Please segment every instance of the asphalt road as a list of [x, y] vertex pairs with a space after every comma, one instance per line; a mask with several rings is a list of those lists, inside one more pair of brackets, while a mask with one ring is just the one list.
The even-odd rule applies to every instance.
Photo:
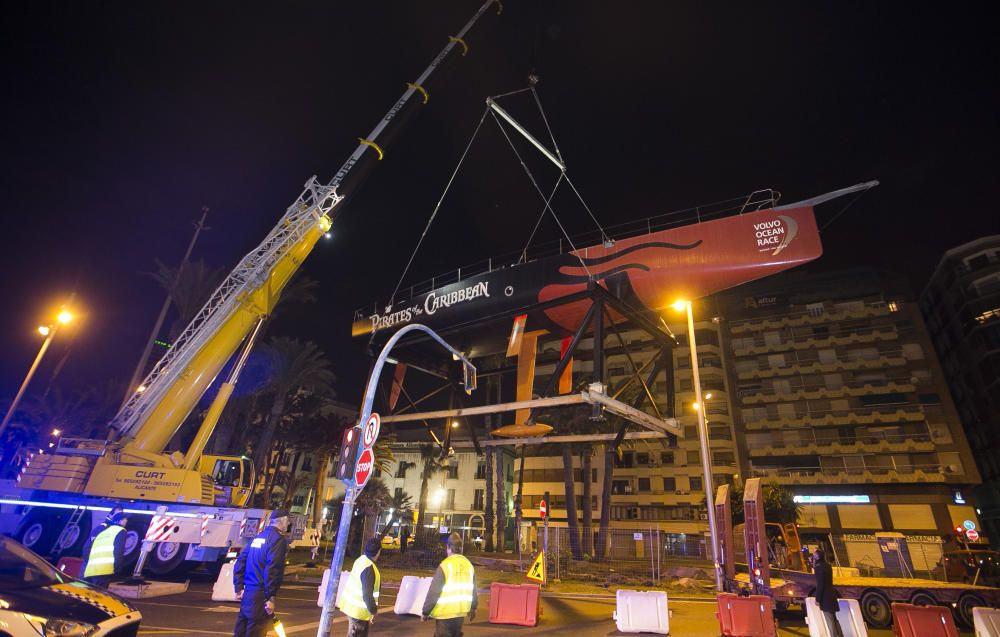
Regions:
[[[611, 616], [615, 607], [614, 599], [584, 599], [567, 596], [542, 596], [542, 616], [536, 628], [488, 624], [488, 595], [481, 594], [478, 621], [466, 626], [465, 634], [469, 636], [499, 636], [512, 637], [517, 633], [590, 637], [620, 635]], [[139, 635], [179, 636], [184, 635], [231, 635], [238, 604], [211, 602], [211, 582], [193, 582], [188, 592], [178, 595], [139, 601], [135, 603], [144, 616]], [[320, 610], [317, 606], [317, 585], [310, 583], [285, 582], [278, 599], [278, 613], [288, 635], [314, 635], [317, 629]], [[690, 637], [717, 637], [720, 629], [714, 616], [715, 601], [675, 598], [668, 601], [672, 614], [670, 621], [671, 635]], [[376, 617], [370, 635], [384, 635], [430, 637], [434, 634], [434, 622], [422, 622], [416, 616], [397, 616], [392, 611], [396, 590], [383, 587], [381, 598], [386, 609]], [[808, 630], [800, 614], [786, 613], [779, 618], [782, 637], [808, 637]], [[346, 618], [338, 612], [333, 631], [334, 636], [346, 634]], [[888, 637], [893, 634], [889, 630], [869, 631], [870, 637]]]

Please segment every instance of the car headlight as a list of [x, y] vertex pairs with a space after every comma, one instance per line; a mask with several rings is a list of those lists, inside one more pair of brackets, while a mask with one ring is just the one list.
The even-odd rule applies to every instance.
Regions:
[[41, 637], [57, 636], [62, 637], [85, 637], [92, 634], [97, 630], [96, 626], [86, 623], [69, 620], [45, 618], [28, 614], [24, 614], [25, 618], [29, 623], [38, 633]]

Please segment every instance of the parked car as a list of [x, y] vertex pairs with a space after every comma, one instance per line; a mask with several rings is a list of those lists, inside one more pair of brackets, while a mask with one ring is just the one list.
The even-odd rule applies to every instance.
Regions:
[[133, 637], [137, 634], [142, 615], [126, 601], [105, 590], [62, 573], [39, 556], [11, 538], [0, 536], [0, 634], [15, 637], [37, 637], [41, 635], [60, 635], [68, 637], [101, 637], [111, 635], [115, 637]]
[[[399, 527], [395, 527], [381, 539], [381, 545], [383, 549], [400, 549]], [[414, 539], [411, 535], [407, 540], [407, 547], [412, 547], [414, 544]]]
[[[982, 549], [972, 549], [970, 550], [959, 550], [946, 552], [933, 571], [936, 578], [946, 579], [952, 582], [975, 583], [990, 586], [1000, 586], [1000, 552]], [[979, 573], [977, 580], [977, 569]]]

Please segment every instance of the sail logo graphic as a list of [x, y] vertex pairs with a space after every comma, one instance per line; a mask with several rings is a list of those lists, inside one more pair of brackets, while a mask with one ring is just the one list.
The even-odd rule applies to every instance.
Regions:
[[753, 224], [757, 248], [759, 252], [770, 252], [773, 257], [785, 250], [798, 233], [798, 223], [790, 216], [780, 215], [772, 220]]

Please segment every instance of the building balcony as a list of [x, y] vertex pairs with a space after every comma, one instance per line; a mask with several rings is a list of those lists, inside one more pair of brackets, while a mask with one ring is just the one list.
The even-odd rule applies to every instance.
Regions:
[[764, 330], [771, 330], [780, 328], [822, 324], [833, 321], [870, 318], [888, 315], [890, 310], [883, 304], [878, 305], [870, 305], [861, 310], [849, 311], [833, 311], [816, 314], [805, 311], [778, 316], [752, 320], [730, 322], [730, 331], [735, 334], [744, 334]]
[[815, 360], [805, 361], [797, 361], [783, 367], [773, 368], [766, 364], [759, 365], [757, 369], [741, 371], [736, 376], [741, 380], [749, 380], [791, 376], [803, 374], [824, 373], [903, 367], [907, 365], [907, 360], [901, 356], [891, 355], [872, 359], [863, 359], [827, 362]]
[[827, 398], [840, 398], [869, 395], [880, 393], [911, 393], [916, 391], [916, 386], [911, 383], [886, 382], [877, 384], [869, 383], [846, 383], [838, 388], [828, 388], [824, 386], [806, 387], [792, 387], [790, 391], [762, 390], [746, 395], [741, 396], [741, 403], [747, 405], [786, 402], [793, 400], [815, 400]]
[[813, 429], [803, 429], [795, 432], [808, 437], [801, 440], [776, 440], [772, 442], [749, 444], [749, 451], [751, 458], [755, 456], [762, 457], [792, 455], [821, 455], [893, 453], [928, 452], [935, 452], [936, 446], [929, 433], [919, 434], [890, 435], [883, 433], [860, 432], [854, 440], [846, 440], [836, 437], [817, 435]]
[[848, 334], [790, 339], [783, 339], [776, 343], [766, 344], [763, 338], [755, 339], [755, 345], [747, 347], [733, 347], [734, 356], [748, 356], [798, 350], [808, 350], [828, 347], [839, 345], [866, 344], [889, 341], [898, 339], [898, 334], [894, 326], [881, 327], [858, 330]]
[[938, 465], [911, 465], [892, 468], [865, 468], [835, 469], [816, 467], [760, 468], [750, 468], [750, 477], [759, 477], [781, 485], [864, 484], [913, 483], [944, 483], [957, 476]]
[[888, 405], [883, 407], [861, 408], [850, 410], [817, 410], [791, 416], [769, 415], [765, 418], [751, 419], [744, 415], [743, 422], [747, 431], [794, 427], [809, 427], [827, 425], [854, 425], [883, 424], [924, 421], [927, 416], [920, 405]]

